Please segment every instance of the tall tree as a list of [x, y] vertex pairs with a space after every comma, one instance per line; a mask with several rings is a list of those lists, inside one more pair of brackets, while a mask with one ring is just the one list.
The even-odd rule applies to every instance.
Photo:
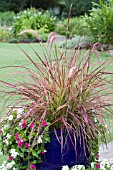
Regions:
[[28, 0], [28, 1], [30, 5], [31, 6], [37, 8], [48, 9], [50, 7], [54, 7], [55, 6], [57, 1], [55, 0]]
[[65, 16], [69, 15], [68, 14], [69, 9], [71, 4], [72, 4], [72, 9], [71, 14], [72, 16], [76, 16], [83, 15], [85, 13], [89, 13], [89, 11], [92, 7], [92, 2], [100, 3], [99, 2], [99, 0], [58, 0], [60, 6], [61, 4], [62, 8], [61, 8], [63, 13], [64, 13]]
[[27, 7], [27, 0], [0, 0], [0, 11], [4, 12], [5, 11], [13, 11], [18, 12], [23, 9]]

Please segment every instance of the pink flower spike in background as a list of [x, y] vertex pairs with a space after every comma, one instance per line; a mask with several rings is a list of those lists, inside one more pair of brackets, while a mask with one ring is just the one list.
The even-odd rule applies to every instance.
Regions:
[[12, 158], [14, 157], [10, 156], [7, 158], [11, 161], [14, 159]]
[[30, 164], [30, 168], [32, 169], [36, 169], [36, 166], [34, 164]]
[[99, 169], [100, 169], [100, 164], [96, 164], [96, 168]]
[[21, 126], [22, 126], [23, 129], [26, 128], [26, 120], [24, 120]]
[[0, 133], [2, 133], [2, 130], [0, 130]]
[[42, 126], [47, 126], [47, 124], [45, 120], [42, 121]]

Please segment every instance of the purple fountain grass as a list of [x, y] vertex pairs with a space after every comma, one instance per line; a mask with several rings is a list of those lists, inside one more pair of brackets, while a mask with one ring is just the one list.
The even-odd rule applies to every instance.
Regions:
[[[59, 129], [61, 130], [66, 129], [68, 134], [73, 133], [76, 144], [76, 139], [81, 132], [85, 142], [88, 138], [92, 144], [97, 138], [97, 132], [101, 137], [102, 141], [106, 142], [105, 135], [105, 126], [101, 129], [99, 128], [98, 123], [95, 122], [95, 118], [99, 123], [101, 125], [105, 125], [106, 121], [105, 117], [109, 116], [113, 117], [113, 113], [111, 112], [110, 108], [113, 104], [111, 96], [113, 95], [109, 87], [113, 84], [108, 78], [108, 74], [113, 74], [105, 71], [107, 66], [108, 62], [101, 62], [97, 60], [97, 63], [93, 63], [93, 60], [91, 56], [95, 51], [94, 49], [90, 50], [80, 58], [77, 51], [71, 50], [69, 56], [67, 53], [59, 51], [55, 46], [54, 50], [54, 54], [51, 52], [53, 44], [50, 43], [50, 49], [46, 49], [42, 47], [43, 53], [43, 58], [33, 49], [35, 53], [40, 64], [35, 62], [24, 50], [22, 50], [34, 67], [34, 70], [24, 66], [23, 67], [26, 71], [25, 75], [27, 79], [11, 83], [9, 82], [1, 81], [2, 86], [4, 86], [5, 90], [5, 96], [7, 96], [6, 102], [10, 100], [13, 96], [18, 96], [13, 105], [11, 109], [7, 114], [7, 115], [11, 114], [12, 110], [18, 105], [25, 109], [25, 112], [21, 118], [16, 120], [16, 118], [13, 127], [11, 128], [15, 128], [17, 122], [22, 120], [26, 121], [32, 118], [31, 125], [36, 126], [38, 121], [45, 121], [46, 126], [46, 122], [50, 122], [49, 128], [55, 130]], [[40, 130], [41, 132], [41, 127], [37, 127], [37, 136]], [[4, 91], [1, 92], [4, 94]], [[33, 127], [32, 132], [33, 134]], [[34, 139], [37, 140], [37, 138]]]

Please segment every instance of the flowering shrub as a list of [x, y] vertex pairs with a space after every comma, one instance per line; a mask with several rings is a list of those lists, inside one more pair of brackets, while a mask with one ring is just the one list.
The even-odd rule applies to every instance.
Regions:
[[[41, 162], [41, 154], [45, 154], [46, 152], [45, 148], [44, 147], [45, 143], [49, 142], [50, 138], [49, 140], [48, 124], [50, 124], [43, 120], [40, 122], [41, 121], [33, 122], [31, 124], [31, 120], [30, 119], [26, 121], [27, 120], [22, 119], [20, 120], [23, 116], [25, 114], [23, 109], [20, 108], [16, 110], [12, 110], [10, 115], [5, 118], [5, 124], [2, 128], [0, 132], [1, 133], [0, 146], [2, 148], [2, 152], [8, 156], [7, 159], [8, 157], [7, 161], [4, 162], [0, 168], [0, 169], [4, 170], [3, 169], [7, 170], [8, 169], [22, 168], [27, 169], [27, 168], [36, 169], [35, 164]], [[35, 139], [33, 138], [37, 138], [37, 142], [33, 140]], [[39, 127], [37, 131], [37, 126]], [[16, 121], [16, 125], [15, 123]]]
[[55, 25], [56, 21], [56, 18], [51, 16], [49, 12], [47, 11], [43, 12], [38, 10], [34, 8], [32, 8], [19, 12], [15, 18], [15, 20], [13, 28], [14, 34], [16, 35], [22, 31], [27, 29], [38, 30], [41, 34], [41, 32], [44, 33], [50, 33], [50, 31], [54, 30]]
[[104, 170], [112, 170], [113, 166], [113, 163], [110, 163], [107, 159], [103, 159], [103, 160], [100, 161], [100, 160], [93, 162], [92, 162], [90, 167], [89, 168], [85, 168], [85, 166], [83, 165], [76, 165], [70, 168], [66, 165], [62, 167], [62, 170], [86, 170], [84, 169], [91, 170], [99, 170], [97, 169]]

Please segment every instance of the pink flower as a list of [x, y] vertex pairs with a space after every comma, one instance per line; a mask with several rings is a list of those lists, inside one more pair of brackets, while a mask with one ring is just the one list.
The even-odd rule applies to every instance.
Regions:
[[14, 157], [10, 156], [7, 158], [11, 161], [14, 159], [12, 158]]
[[2, 133], [2, 130], [0, 130], [0, 133]]
[[100, 164], [96, 164], [96, 168], [99, 169], [100, 169]]
[[42, 124], [42, 126], [47, 126], [46, 120], [45, 122], [43, 119]]
[[23, 144], [19, 141], [18, 143], [18, 147], [22, 147]]
[[17, 143], [18, 145], [18, 147], [22, 147], [23, 143], [24, 145], [24, 140], [20, 139], [21, 140]]
[[24, 120], [21, 126], [23, 127], [21, 128], [26, 128], [26, 120]]
[[19, 137], [15, 137], [16, 140], [19, 141], [20, 141], [20, 138]]
[[34, 164], [30, 164], [30, 168], [32, 169], [36, 169], [36, 166]]
[[19, 141], [20, 141], [20, 138], [19, 138], [17, 133], [14, 134], [16, 135], [14, 135], [16, 140]]
[[31, 147], [30, 146], [26, 141], [25, 146], [27, 148]]
[[40, 153], [44, 154], [48, 151], [44, 150]]
[[18, 134], [16, 132], [14, 136], [17, 137], [18, 137]]
[[31, 122], [30, 126], [29, 126], [31, 130], [35, 127], [35, 124], [32, 124]]
[[34, 102], [30, 103], [33, 105], [31, 106], [35, 106], [35, 103]]

